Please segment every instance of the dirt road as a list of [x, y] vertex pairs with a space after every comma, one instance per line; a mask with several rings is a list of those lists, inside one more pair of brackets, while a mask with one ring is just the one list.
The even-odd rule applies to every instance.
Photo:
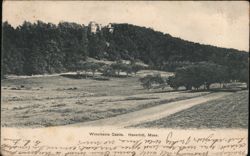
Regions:
[[121, 128], [130, 126], [145, 122], [156, 120], [162, 118], [191, 107], [200, 104], [204, 103], [208, 101], [217, 99], [227, 95], [232, 94], [233, 93], [223, 92], [217, 92], [219, 93], [214, 93], [203, 96], [185, 100], [170, 103], [157, 106], [125, 114], [114, 117], [103, 119], [87, 122], [68, 125], [66, 126], [106, 126], [117, 127]]

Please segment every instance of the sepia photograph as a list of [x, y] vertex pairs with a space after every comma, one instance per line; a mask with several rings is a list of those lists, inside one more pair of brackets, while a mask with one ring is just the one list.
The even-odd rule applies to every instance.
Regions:
[[[60, 134], [69, 129], [77, 130], [82, 128], [90, 131], [100, 128], [87, 136], [99, 136], [140, 137], [157, 137], [170, 129], [178, 131], [190, 130], [190, 134], [199, 135], [212, 131], [218, 131], [221, 136], [235, 131], [240, 132], [247, 139], [249, 108], [249, 2], [245, 1], [3, 1], [1, 69], [1, 129], [5, 131], [1, 135], [1, 152], [7, 152], [2, 155], [47, 155], [41, 152], [33, 153], [21, 153], [13, 150], [24, 150], [24, 148], [10, 148], [10, 140], [34, 134], [46, 129], [61, 128]], [[114, 154], [110, 152], [96, 154], [90, 153], [70, 154], [76, 156], [80, 155], [127, 156], [171, 156], [162, 150], [158, 153], [150, 153], [146, 152], [138, 154], [134, 151], [125, 154], [120, 151]], [[234, 138], [241, 135], [235, 135], [227, 143], [237, 140], [239, 146], [229, 148], [240, 148], [239, 152], [231, 155], [246, 155], [247, 147], [247, 142], [240, 146], [240, 141]], [[219, 143], [218, 139], [208, 148], [221, 150], [219, 155], [229, 155], [224, 148], [210, 148]], [[198, 155], [194, 153], [184, 154], [180, 150], [171, 154], [184, 156]], [[112, 132], [103, 133], [110, 128], [125, 131], [120, 133]], [[159, 131], [159, 135], [148, 133], [152, 130]], [[217, 155], [204, 152], [200, 155]], [[173, 133], [168, 133], [167, 138], [172, 137]], [[185, 147], [189, 153], [193, 149]], [[48, 139], [53, 136], [45, 135]]]

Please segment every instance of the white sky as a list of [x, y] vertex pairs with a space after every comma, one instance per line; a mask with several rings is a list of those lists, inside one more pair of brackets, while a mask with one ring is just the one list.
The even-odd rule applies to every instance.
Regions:
[[37, 20], [54, 23], [56, 24], [61, 21], [74, 22], [87, 25], [89, 21], [95, 21], [104, 25], [108, 23], [128, 23], [141, 26], [150, 27], [156, 30], [171, 34], [172, 36], [179, 37], [186, 40], [223, 47], [239, 49], [248, 51], [249, 47], [249, 3], [246, 1], [222, 1], [218, 2], [214, 1], [201, 1], [197, 2], [191, 1], [183, 1], [177, 2], [165, 1], [128, 1], [124, 2], [114, 1], [60, 1], [5, 1], [3, 4], [3, 21], [8, 21], [11, 25], [16, 26], [22, 24], [24, 20], [34, 22]]

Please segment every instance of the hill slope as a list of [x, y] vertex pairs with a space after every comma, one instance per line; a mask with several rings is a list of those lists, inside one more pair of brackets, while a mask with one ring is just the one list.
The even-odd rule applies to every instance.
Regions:
[[132, 60], [140, 60], [154, 68], [165, 70], [172, 71], [177, 67], [185, 65], [194, 62], [208, 61], [227, 66], [231, 68], [240, 69], [248, 63], [249, 56], [247, 52], [233, 49], [229, 49], [195, 43], [176, 38], [164, 33], [155, 31], [151, 29], [128, 24], [112, 24], [113, 32], [110, 32], [108, 27], [104, 27], [95, 33], [91, 33], [90, 26], [86, 26], [74, 23], [63, 22], [56, 25], [39, 21], [36, 23], [24, 22], [21, 26], [14, 28], [5, 21], [2, 25], [3, 29], [2, 70], [3, 74], [34, 74], [51, 73], [74, 70], [77, 63], [81, 60], [85, 60], [88, 56], [100, 60], [104, 59], [114, 61], [119, 59]]

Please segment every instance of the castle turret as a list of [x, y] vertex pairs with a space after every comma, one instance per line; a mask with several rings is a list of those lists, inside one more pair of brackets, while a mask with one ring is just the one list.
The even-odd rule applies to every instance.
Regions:
[[115, 28], [113, 28], [111, 23], [109, 23], [107, 27], [110, 33], [113, 33], [114, 29]]
[[91, 21], [88, 26], [89, 26], [90, 32], [95, 34], [97, 32], [98, 28], [98, 24], [96, 22], [92, 21]]
[[97, 28], [98, 26], [98, 31], [101, 31], [102, 29], [102, 24], [98, 24]]
[[[89, 26], [89, 28], [90, 32], [96, 34], [97, 32], [102, 30], [102, 25], [97, 23], [93, 21], [91, 21], [88, 26]], [[107, 28], [110, 33], [113, 33], [114, 29], [111, 24], [112, 23], [108, 24], [106, 28]]]

